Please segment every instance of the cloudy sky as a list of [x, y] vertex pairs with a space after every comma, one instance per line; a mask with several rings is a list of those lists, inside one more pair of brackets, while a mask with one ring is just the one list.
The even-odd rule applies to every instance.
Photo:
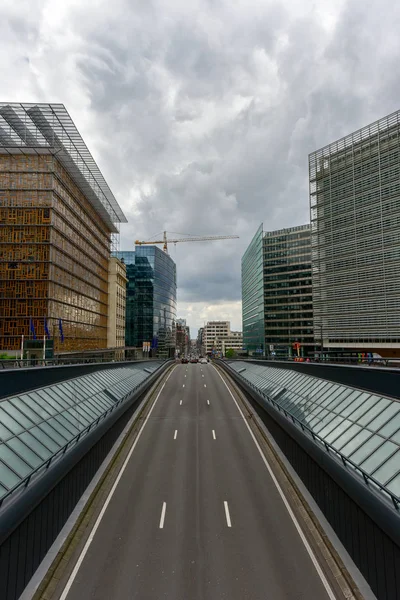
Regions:
[[187, 318], [193, 333], [208, 319], [231, 319], [232, 329], [241, 329], [240, 258], [261, 221], [266, 231], [308, 222], [308, 153], [400, 107], [400, 4], [391, 1], [301, 0], [83, 0], [0, 0], [1, 71], [1, 101], [64, 102], [130, 222], [121, 228], [121, 249], [132, 249], [136, 238], [146, 240], [163, 231], [201, 235], [239, 235], [241, 239], [208, 243], [183, 243], [169, 249], [178, 269], [178, 316]]

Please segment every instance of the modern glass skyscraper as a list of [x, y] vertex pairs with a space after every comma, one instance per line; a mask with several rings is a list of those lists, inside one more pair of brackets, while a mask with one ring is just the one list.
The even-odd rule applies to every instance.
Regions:
[[118, 258], [123, 259], [127, 267], [127, 275], [128, 281], [127, 290], [126, 327], [126, 346], [141, 347], [144, 342], [150, 342], [153, 355], [161, 357], [174, 356], [176, 345], [176, 266], [171, 257], [156, 246], [136, 246], [135, 251], [114, 253]]
[[309, 164], [314, 315], [317, 338], [322, 337], [325, 348], [350, 348], [365, 351], [375, 350], [386, 355], [400, 354], [400, 271], [399, 267], [400, 249], [400, 110], [331, 144], [309, 155]]
[[312, 354], [314, 350], [311, 261], [310, 225], [304, 225], [270, 232], [265, 232], [263, 240], [265, 331], [265, 337], [267, 348], [273, 347], [273, 351], [277, 357], [285, 358], [298, 354], [297, 349], [293, 349], [293, 344], [300, 344], [299, 352], [302, 356]]
[[264, 305], [263, 261], [263, 224], [261, 224], [242, 258], [241, 265], [242, 297], [243, 346], [244, 349], [248, 351], [249, 355], [265, 355]]
[[311, 265], [310, 225], [306, 225], [269, 232], [264, 232], [262, 223], [242, 258], [242, 300], [243, 322], [243, 347], [252, 355], [274, 356], [284, 358], [298, 353], [292, 349], [295, 343], [300, 343], [300, 355], [313, 354], [314, 348]]

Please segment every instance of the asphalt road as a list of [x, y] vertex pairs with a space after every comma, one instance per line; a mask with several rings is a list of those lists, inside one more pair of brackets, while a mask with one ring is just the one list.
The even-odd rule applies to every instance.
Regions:
[[69, 600], [93, 599], [102, 600], [205, 600], [328, 599], [328, 594], [284, 504], [237, 407], [213, 365], [190, 364], [177, 366], [163, 388], [69, 590], [64, 596]]

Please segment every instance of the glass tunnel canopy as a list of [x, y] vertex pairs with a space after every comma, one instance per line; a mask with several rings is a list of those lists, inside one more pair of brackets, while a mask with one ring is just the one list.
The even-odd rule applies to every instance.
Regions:
[[108, 411], [118, 402], [128, 396], [164, 362], [162, 360], [143, 363], [99, 371], [76, 378], [63, 381], [52, 385], [0, 400], [0, 500], [32, 474], [54, 457], [72, 440]]
[[257, 388], [271, 400], [301, 423], [334, 449], [378, 482], [400, 501], [400, 402], [391, 398], [379, 396], [365, 391], [307, 375], [291, 370], [254, 364], [242, 361], [231, 361], [230, 365], [238, 374]]

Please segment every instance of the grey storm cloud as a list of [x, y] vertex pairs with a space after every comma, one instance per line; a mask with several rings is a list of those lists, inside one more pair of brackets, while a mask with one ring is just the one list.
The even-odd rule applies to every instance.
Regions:
[[238, 234], [241, 239], [199, 244], [183, 243], [169, 249], [177, 264], [180, 308], [192, 303], [227, 307], [231, 301], [237, 313], [240, 296], [240, 258], [261, 221], [267, 231], [308, 222], [308, 153], [399, 108], [400, 6], [385, 0], [379, 3], [354, 0], [331, 2], [240, 0], [234, 3], [223, 0], [165, 1], [89, 0], [84, 3], [64, 1], [59, 7], [47, 0], [16, 3], [6, 0], [0, 25], [3, 48], [0, 62], [4, 76], [2, 88], [3, 100], [56, 101], [65, 103], [130, 221], [121, 230], [121, 249], [131, 249], [136, 238], [146, 240], [164, 231], [201, 235]]

